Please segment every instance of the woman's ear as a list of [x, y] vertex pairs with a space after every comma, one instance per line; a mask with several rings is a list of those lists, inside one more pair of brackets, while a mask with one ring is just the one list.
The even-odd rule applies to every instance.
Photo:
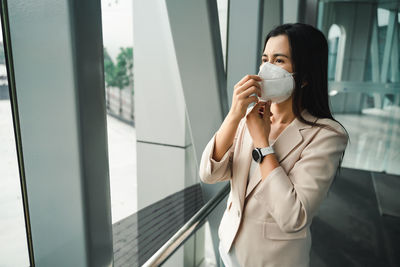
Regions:
[[308, 82], [307, 81], [303, 81], [301, 87], [302, 88], [306, 86], [307, 84], [308, 86]]

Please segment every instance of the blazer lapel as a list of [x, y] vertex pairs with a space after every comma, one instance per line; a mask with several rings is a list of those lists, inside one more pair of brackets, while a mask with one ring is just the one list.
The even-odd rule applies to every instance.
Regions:
[[236, 174], [233, 179], [236, 179], [233, 184], [237, 186], [232, 187], [234, 191], [239, 198], [239, 206], [242, 212], [244, 203], [245, 193], [248, 175], [252, 158], [253, 142], [247, 127], [247, 125], [244, 125], [244, 129], [243, 134], [241, 140], [241, 150], [238, 156], [237, 163], [233, 164], [234, 168], [233, 170]]
[[[283, 130], [276, 140], [272, 145], [276, 156], [279, 163], [281, 163], [287, 156], [295, 147], [302, 142], [303, 138], [300, 131], [306, 128], [311, 128], [311, 126], [307, 124], [301, 122], [296, 118]], [[245, 198], [249, 195], [262, 179], [261, 172], [258, 165], [250, 179], [249, 183], [247, 187]], [[305, 109], [302, 113], [302, 116], [307, 120], [312, 122], [316, 119], [309, 114]]]
[[275, 142], [272, 146], [275, 152], [278, 162], [282, 162], [291, 151], [302, 141], [302, 137], [295, 123], [291, 123], [286, 127], [278, 137]]
[[[278, 162], [282, 162], [285, 157], [302, 141], [302, 137], [300, 133], [298, 128], [292, 123], [286, 127], [278, 137], [275, 142], [272, 146], [275, 152]], [[250, 178], [249, 183], [247, 187], [245, 198], [249, 195], [262, 179], [261, 171], [258, 165], [253, 174]]]
[[257, 164], [257, 166], [254, 170], [253, 174], [249, 177], [249, 182], [247, 186], [245, 198], [247, 198], [247, 197], [253, 190], [261, 180], [261, 174], [259, 164]]
[[[301, 132], [304, 129], [313, 127], [310, 125], [306, 124], [295, 118], [282, 132], [278, 137], [275, 142], [272, 146], [274, 149], [276, 155], [279, 162], [282, 162], [286, 157], [303, 139]], [[309, 114], [307, 110], [303, 110], [301, 114], [304, 119], [311, 122], [315, 122], [316, 118]]]

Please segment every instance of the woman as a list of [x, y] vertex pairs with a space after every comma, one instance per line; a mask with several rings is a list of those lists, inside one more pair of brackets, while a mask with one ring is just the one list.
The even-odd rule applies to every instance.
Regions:
[[[220, 247], [221, 258], [227, 266], [309, 266], [309, 256], [311, 245], [310, 223], [329, 188], [342, 159], [348, 138], [345, 129], [333, 118], [329, 108], [327, 81], [327, 64], [328, 52], [327, 41], [320, 31], [309, 25], [297, 23], [278, 26], [266, 36], [259, 75], [247, 75], [235, 85], [231, 108], [220, 128], [207, 145], [202, 156], [199, 172], [202, 181], [206, 183], [214, 183], [230, 179], [231, 190], [227, 202], [227, 206], [219, 227]], [[276, 88], [267, 87], [275, 82], [267, 77], [283, 71], [285, 79], [294, 79], [290, 87], [287, 82], [274, 83]], [[268, 96], [269, 90], [282, 92], [276, 96]], [[247, 109], [250, 103], [255, 103], [254, 107]], [[259, 101], [258, 97], [271, 102]]]

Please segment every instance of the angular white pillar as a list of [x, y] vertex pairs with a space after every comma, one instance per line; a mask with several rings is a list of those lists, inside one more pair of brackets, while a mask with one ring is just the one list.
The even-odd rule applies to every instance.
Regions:
[[193, 177], [186, 177], [185, 172], [190, 173], [187, 169], [190, 155], [188, 151], [192, 149], [187, 127], [185, 107], [180, 77], [168, 19], [165, 1], [148, 0], [150, 1], [134, 1], [133, 5], [134, 31], [134, 40], [135, 108], [135, 124], [137, 136], [137, 174], [138, 196], [138, 210], [185, 188], [185, 185], [194, 184]]
[[[180, 78], [190, 124], [191, 135], [196, 154], [197, 164], [201, 157], [204, 148], [212, 136], [218, 129], [228, 111], [228, 104], [226, 94], [226, 79], [224, 69], [217, 6], [215, 1], [166, 0], [168, 13], [177, 61], [179, 68]], [[217, 210], [210, 215], [208, 219], [211, 229], [215, 254], [218, 255], [218, 238], [217, 229], [222, 216], [225, 205], [224, 200]], [[202, 184], [204, 199], [208, 200], [222, 188], [224, 184], [210, 185]], [[191, 241], [198, 252], [200, 247], [204, 247], [203, 231], [199, 231], [196, 235], [196, 241]], [[196, 253], [197, 262], [199, 257]]]
[[261, 63], [261, 56], [265, 38], [269, 31], [282, 23], [283, 5], [281, 0], [253, 0], [247, 1], [235, 0], [231, 0], [229, 6], [229, 27], [228, 32], [227, 71], [227, 89], [229, 106], [231, 105], [234, 85], [243, 78], [246, 74], [257, 74]]
[[258, 66], [260, 62], [262, 37], [262, 27], [263, 13], [265, 10], [261, 0], [251, 0], [247, 1], [235, 0], [231, 0], [229, 4], [229, 13], [228, 34], [227, 38], [228, 42], [227, 49], [227, 90], [229, 107], [231, 105], [234, 85], [243, 78], [246, 74], [257, 74], [258, 70]]
[[102, 54], [103, 54], [100, 1], [30, 0], [8, 1], [8, 7], [12, 54], [14, 66], [16, 91], [19, 116], [20, 136], [18, 140], [22, 146], [22, 164], [27, 196], [34, 262], [36, 266], [112, 266], [113, 255], [106, 130], [106, 116]]

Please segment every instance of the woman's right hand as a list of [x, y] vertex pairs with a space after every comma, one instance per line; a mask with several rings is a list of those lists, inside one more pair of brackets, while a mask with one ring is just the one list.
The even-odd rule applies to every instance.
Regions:
[[[256, 95], [261, 96], [261, 87], [259, 83], [262, 79], [256, 75], [247, 75], [239, 81], [234, 87], [234, 89], [231, 108], [227, 116], [222, 124], [216, 134], [215, 140], [215, 144], [213, 153], [212, 158], [217, 161], [220, 161], [225, 153], [226, 153], [233, 143], [236, 132], [241, 119], [245, 116], [248, 105], [253, 102], [258, 102], [258, 99]], [[256, 94], [252, 96], [252, 94]]]
[[233, 93], [231, 109], [230, 108], [229, 114], [232, 119], [236, 121], [240, 121], [244, 116], [249, 105], [253, 102], [257, 103], [258, 99], [256, 95], [261, 96], [261, 85], [259, 84], [262, 80], [259, 76], [255, 75], [247, 75], [241, 79], [234, 87], [234, 91]]

